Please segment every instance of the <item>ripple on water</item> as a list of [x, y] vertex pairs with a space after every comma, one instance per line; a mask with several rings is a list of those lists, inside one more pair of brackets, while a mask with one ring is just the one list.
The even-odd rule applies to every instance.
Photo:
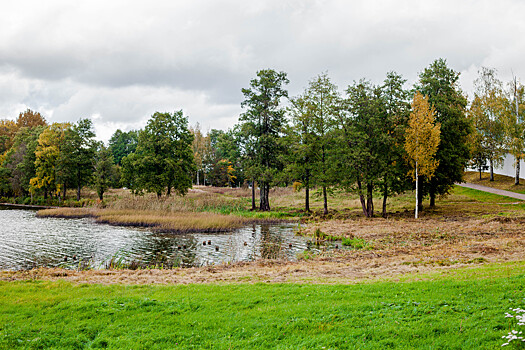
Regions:
[[103, 267], [113, 256], [126, 261], [135, 260], [150, 261], [160, 256], [169, 258], [185, 266], [198, 266], [237, 261], [250, 261], [261, 258], [273, 258], [280, 257], [294, 260], [298, 253], [307, 249], [306, 238], [293, 235], [295, 224], [253, 224], [226, 234], [207, 234], [201, 233], [178, 235], [159, 234], [147, 230], [97, 224], [91, 219], [37, 218], [34, 211], [15, 209], [2, 209], [0, 213], [0, 269], [25, 269], [41, 266], [61, 266], [72, 267], [77, 265], [79, 261], [90, 261], [91, 266], [97, 268]]

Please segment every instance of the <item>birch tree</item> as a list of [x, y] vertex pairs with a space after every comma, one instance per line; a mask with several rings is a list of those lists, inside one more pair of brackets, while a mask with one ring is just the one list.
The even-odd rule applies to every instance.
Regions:
[[435, 157], [440, 141], [440, 124], [435, 122], [435, 109], [429, 105], [428, 98], [417, 92], [414, 96], [412, 104], [412, 111], [409, 117], [408, 126], [406, 130], [405, 148], [411, 165], [413, 169], [412, 174], [416, 184], [416, 195], [415, 218], [418, 219], [419, 199], [419, 177], [423, 176], [430, 180], [439, 164], [439, 161]]
[[504, 102], [505, 106], [505, 115], [504, 119], [506, 143], [509, 153], [513, 155], [515, 159], [515, 185], [519, 185], [520, 165], [520, 160], [524, 157], [525, 147], [525, 88], [515, 77], [509, 85], [508, 95]]

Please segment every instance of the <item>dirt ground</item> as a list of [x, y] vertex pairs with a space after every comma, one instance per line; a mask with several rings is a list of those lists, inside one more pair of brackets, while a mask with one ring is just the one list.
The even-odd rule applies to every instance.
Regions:
[[460, 267], [476, 266], [480, 264], [511, 261], [525, 261], [524, 217], [507, 218], [503, 217], [489, 218], [443, 217], [423, 219], [363, 219], [333, 220], [311, 224], [303, 231], [311, 233], [318, 229], [327, 234], [358, 238], [368, 243], [367, 248], [358, 250], [338, 249], [327, 250], [316, 256], [305, 255], [303, 259], [296, 262], [269, 260], [194, 268], [183, 268], [171, 270], [96, 270], [80, 271], [42, 268], [28, 271], [0, 271], [0, 280], [6, 281], [34, 279], [55, 280], [65, 280], [77, 283], [163, 284], [216, 283], [254, 283], [258, 282], [281, 283], [353, 283], [361, 281], [380, 279], [395, 280], [411, 274], [420, 275], [437, 271], [451, 271]]

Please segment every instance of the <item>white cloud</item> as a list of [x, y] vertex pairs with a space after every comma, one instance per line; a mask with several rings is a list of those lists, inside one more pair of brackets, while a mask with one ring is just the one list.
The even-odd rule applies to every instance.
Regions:
[[81, 117], [101, 115], [95, 122], [101, 138], [105, 139], [109, 129], [117, 127], [125, 129], [140, 127], [154, 111], [182, 109], [190, 116], [190, 123], [200, 122], [203, 128], [228, 128], [236, 122], [242, 99], [241, 88], [246, 88], [258, 69], [273, 68], [289, 72], [291, 95], [300, 92], [312, 77], [326, 70], [342, 90], [354, 80], [366, 77], [377, 83], [384, 79], [386, 72], [394, 70], [402, 74], [412, 83], [417, 80], [417, 75], [436, 58], [445, 57], [452, 68], [461, 72], [463, 89], [469, 93], [480, 65], [498, 68], [501, 79], [510, 80], [511, 70], [519, 77], [525, 77], [524, 59], [525, 51], [525, 22], [521, 20], [525, 4], [517, 0], [489, 1], [420, 1], [416, 0], [388, 1], [299, 0], [277, 1], [152, 1], [148, 2], [110, 1], [21, 1], [4, 3], [0, 15], [0, 117], [14, 118], [22, 109], [29, 108], [45, 112], [51, 121], [74, 121]]

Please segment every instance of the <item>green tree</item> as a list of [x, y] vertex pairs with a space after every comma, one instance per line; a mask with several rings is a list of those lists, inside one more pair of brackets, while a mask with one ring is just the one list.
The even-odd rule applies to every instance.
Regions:
[[464, 170], [470, 158], [470, 149], [468, 144], [469, 136], [472, 130], [472, 125], [466, 114], [467, 99], [459, 88], [459, 73], [449, 68], [445, 59], [437, 59], [419, 75], [419, 81], [415, 89], [429, 98], [429, 103], [435, 108], [436, 120], [441, 126], [441, 133], [439, 146], [436, 155], [436, 159], [439, 163], [434, 176], [430, 179], [420, 183], [419, 199], [420, 211], [422, 207], [422, 199], [427, 193], [430, 197], [430, 206], [434, 208], [436, 196], [448, 194], [456, 182], [462, 182]]
[[345, 103], [345, 112], [338, 117], [339, 137], [340, 149], [333, 162], [339, 162], [341, 171], [340, 182], [347, 188], [357, 191], [359, 196], [363, 212], [366, 217], [372, 217], [374, 213], [373, 196], [374, 190], [380, 182], [383, 173], [385, 164], [381, 161], [383, 157], [381, 153], [387, 151], [385, 146], [388, 136], [382, 132], [384, 122], [386, 117], [381, 88], [373, 85], [365, 80], [361, 80], [348, 87]]
[[509, 153], [514, 156], [515, 162], [515, 185], [519, 185], [520, 164], [520, 160], [523, 159], [525, 150], [525, 87], [515, 78], [509, 83], [509, 90], [507, 96], [503, 101], [505, 110], [504, 115], [504, 124], [506, 144]]
[[416, 199], [415, 218], [418, 219], [419, 202], [419, 189], [418, 182], [420, 175], [429, 179], [433, 176], [436, 169], [438, 167], [439, 161], [434, 158], [437, 151], [440, 140], [440, 125], [435, 122], [435, 109], [429, 105], [428, 98], [416, 91], [412, 104], [412, 111], [410, 115], [406, 132], [406, 140], [404, 145], [413, 170], [413, 175], [416, 185]]
[[257, 78], [250, 80], [250, 87], [242, 90], [245, 99], [240, 106], [247, 110], [239, 117], [240, 129], [253, 140], [251, 152], [252, 160], [249, 165], [251, 178], [258, 180], [260, 189], [260, 211], [270, 211], [269, 192], [278, 172], [284, 168], [279, 156], [284, 151], [280, 141], [284, 126], [286, 122], [284, 110], [281, 106], [281, 98], [289, 96], [283, 86], [289, 83], [286, 73], [268, 69], [257, 71]]
[[328, 200], [327, 188], [333, 183], [329, 163], [329, 153], [332, 149], [331, 145], [332, 134], [336, 117], [340, 111], [342, 100], [336, 86], [331, 82], [327, 74], [323, 73], [310, 81], [309, 85], [302, 95], [291, 99], [292, 105], [291, 111], [292, 123], [289, 134], [291, 146], [291, 160], [289, 168], [293, 169], [293, 173], [301, 179], [305, 189], [305, 211], [310, 212], [309, 199], [309, 192], [312, 184], [320, 186], [322, 192], [324, 216], [328, 214]]
[[410, 110], [410, 105], [408, 102], [409, 92], [403, 88], [406, 81], [398, 74], [394, 72], [389, 72], [381, 87], [381, 94], [383, 103], [382, 110], [383, 117], [379, 127], [379, 132], [383, 137], [380, 144], [381, 148], [378, 156], [381, 172], [380, 177], [379, 186], [383, 195], [382, 214], [383, 218], [387, 216], [387, 198], [392, 195], [401, 193], [411, 188], [412, 184], [406, 170], [407, 166], [405, 161], [404, 136]]
[[206, 136], [204, 136], [201, 130], [199, 123], [197, 123], [194, 127], [190, 127], [190, 132], [192, 133], [193, 137], [192, 147], [195, 164], [196, 168], [195, 173], [196, 171], [196, 184], [200, 186], [200, 174], [204, 174], [206, 170], [205, 167], [205, 162], [207, 141]]
[[182, 109], [173, 113], [154, 113], [143, 131], [139, 132], [139, 139], [136, 151], [123, 159], [123, 180], [136, 192], [146, 191], [156, 193], [159, 198], [164, 191], [170, 196], [172, 189], [183, 196], [192, 185], [192, 173], [194, 169], [194, 163], [192, 147], [193, 136], [188, 129], [188, 122], [182, 111]]
[[62, 185], [64, 199], [66, 196], [66, 188], [70, 186], [76, 188], [77, 192], [76, 198], [79, 202], [81, 194], [81, 189], [92, 181], [96, 148], [95, 134], [93, 130], [92, 120], [88, 119], [81, 119], [66, 131], [62, 146], [60, 152], [57, 167], [58, 180]]
[[134, 152], [136, 149], [138, 141], [138, 131], [134, 130], [131, 130], [127, 132], [124, 132], [119, 129], [118, 128], [111, 137], [109, 141], [109, 148], [112, 153], [115, 164], [120, 166], [123, 158], [129, 154]]
[[35, 162], [36, 158], [35, 153], [38, 143], [38, 139], [40, 135], [45, 128], [44, 126], [39, 126], [33, 128], [23, 127], [19, 129], [14, 139], [14, 143], [10, 150], [7, 153], [4, 165], [9, 171], [9, 178], [10, 186], [13, 191], [15, 196], [26, 196], [30, 193], [29, 190], [30, 179], [36, 176], [35, 167]]
[[504, 141], [503, 104], [503, 90], [501, 81], [498, 80], [496, 70], [482, 67], [479, 72], [479, 77], [474, 81], [475, 90], [474, 99], [469, 110], [469, 115], [472, 120], [473, 127], [473, 134], [470, 139], [472, 147], [473, 163], [480, 171], [480, 177], [485, 164], [488, 160], [490, 169], [490, 181], [494, 181], [494, 174], [493, 170], [494, 166], [502, 164], [503, 156], [505, 153]]
[[103, 199], [104, 194], [113, 182], [114, 170], [115, 167], [114, 162], [113, 155], [110, 149], [105, 147], [103, 143], [99, 143], [97, 149], [98, 147], [95, 157], [95, 179], [94, 183], [100, 200], [104, 200]]

